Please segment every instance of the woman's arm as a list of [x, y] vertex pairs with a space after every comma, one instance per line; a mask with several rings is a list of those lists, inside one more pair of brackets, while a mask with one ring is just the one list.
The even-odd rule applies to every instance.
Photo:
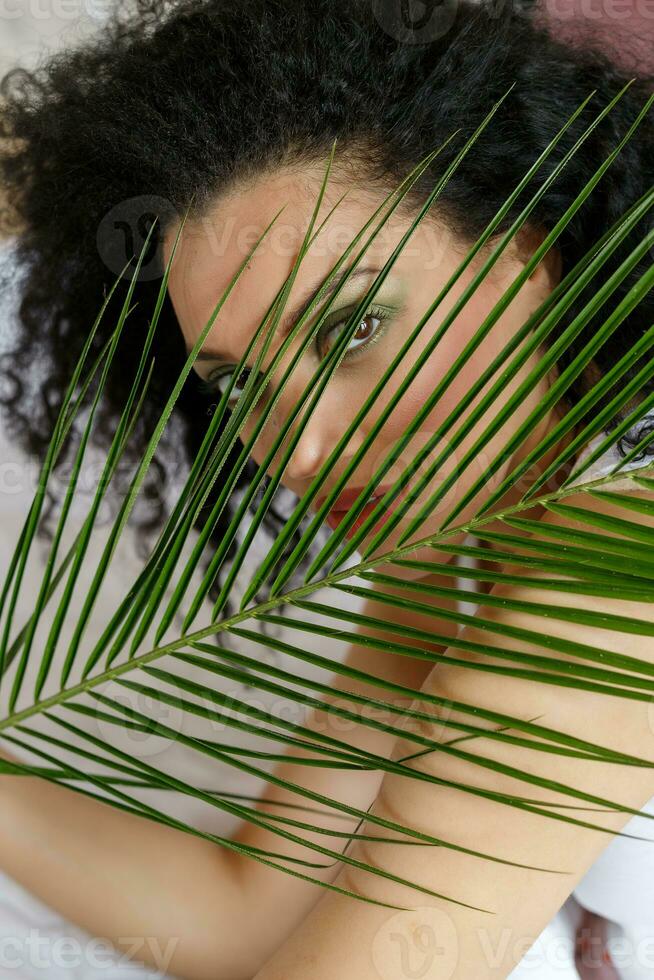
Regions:
[[[567, 872], [561, 875], [510, 867], [442, 848], [358, 842], [350, 854], [449, 897], [493, 911], [474, 911], [344, 866], [335, 883], [360, 894], [415, 911], [396, 912], [332, 893], [324, 895], [295, 933], [258, 975], [255, 980], [336, 980], [403, 980], [419, 974], [438, 980], [506, 978], [609, 841], [611, 835], [570, 824], [450, 788], [387, 773], [372, 812], [450, 841], [511, 860]], [[440, 664], [428, 675], [423, 691], [529, 720], [645, 759], [654, 759], [651, 704]], [[458, 744], [467, 751], [638, 809], [654, 795], [654, 769], [631, 767], [543, 753], [489, 739], [476, 738]], [[654, 638], [604, 630], [481, 605], [481, 616], [636, 656], [654, 663]], [[592, 807], [561, 794], [435, 751], [410, 764], [437, 777], [545, 802]], [[587, 608], [654, 620], [652, 604], [587, 596], [579, 597], [532, 587], [496, 584], [490, 594]], [[547, 655], [547, 649], [466, 626], [461, 635], [470, 640]], [[618, 832], [631, 815], [569, 809], [562, 811]], [[452, 739], [452, 731], [438, 726], [438, 709], [423, 700], [415, 706], [434, 714], [434, 723], [425, 723], [420, 732], [437, 740]], [[571, 502], [625, 518], [625, 510], [579, 496]], [[416, 751], [415, 742], [401, 736], [391, 754], [395, 760]], [[543, 519], [546, 523], [575, 524], [549, 513]], [[457, 658], [476, 656], [453, 649]], [[381, 832], [375, 824], [363, 832]], [[643, 525], [654, 521], [637, 516]]]
[[[192, 980], [250, 980], [324, 892], [321, 888], [212, 843], [124, 812], [37, 777], [0, 775], [0, 866], [26, 888], [92, 934], [109, 938], [118, 948], [133, 947], [133, 941], [121, 942], [121, 937], [141, 936], [149, 940], [135, 954], [148, 964]], [[294, 749], [274, 771], [277, 776], [365, 811], [375, 798], [382, 778], [377, 771], [341, 771], [293, 764]], [[431, 666], [423, 660], [399, 656], [352, 644], [345, 659], [351, 667], [419, 691]], [[328, 712], [312, 711], [304, 724], [356, 747], [389, 757], [395, 738], [361, 724], [349, 724]], [[314, 861], [325, 859], [310, 848], [285, 841], [270, 831], [243, 822], [233, 838], [241, 842]], [[413, 617], [400, 610], [391, 613], [371, 596], [360, 610], [363, 614], [425, 628], [434, 625], [433, 617]], [[388, 691], [337, 676], [325, 705], [340, 704], [343, 689], [391, 701]], [[284, 814], [274, 803], [303, 803], [299, 795], [270, 785], [257, 809]], [[339, 851], [344, 848], [344, 839], [298, 831], [299, 835]], [[353, 830], [357, 820], [309, 817], [337, 830]], [[325, 870], [307, 869], [312, 876], [330, 882], [340, 870], [337, 864]], [[438, 627], [451, 636], [456, 626], [444, 620]], [[357, 632], [371, 636], [376, 632], [363, 626]], [[356, 713], [356, 706], [344, 699], [341, 704]], [[443, 577], [443, 585], [451, 585], [451, 578]], [[398, 635], [397, 639], [412, 645], [410, 640]], [[251, 925], [256, 906], [256, 929]], [[434, 652], [444, 648], [434, 643]]]

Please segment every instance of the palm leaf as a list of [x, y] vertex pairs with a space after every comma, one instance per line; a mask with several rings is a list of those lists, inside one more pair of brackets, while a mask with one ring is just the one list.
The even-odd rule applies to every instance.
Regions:
[[[335, 263], [311, 307], [293, 328], [262, 376], [258, 369], [271, 345], [304, 259], [322, 226], [315, 227], [334, 159], [334, 145], [302, 248], [225, 390], [157, 543], [88, 650], [89, 621], [165, 429], [203, 343], [252, 255], [277, 220], [277, 214], [224, 291], [180, 372], [87, 584], [81, 571], [95, 540], [98, 512], [148, 391], [149, 357], [181, 228], [163, 276], [140, 363], [88, 514], [65, 557], [59, 556], [96, 412], [136, 290], [141, 252], [116, 326], [94, 365], [84, 374], [87, 353], [108, 302], [99, 313], [63, 402], [39, 483], [0, 594], [0, 683], [8, 695], [0, 736], [46, 764], [2, 762], [3, 773], [35, 774], [134, 814], [195, 834], [289, 874], [344, 892], [309, 872], [341, 862], [437, 894], [350, 856], [342, 841], [365, 840], [453, 848], [493, 862], [514, 863], [416, 830], [278, 778], [266, 768], [293, 746], [297, 765], [379, 772], [431, 783], [604, 833], [612, 833], [580, 813], [639, 812], [613, 800], [499, 762], [475, 749], [478, 738], [529, 748], [538, 757], [554, 754], [649, 769], [654, 763], [556, 730], [546, 725], [404, 687], [308, 649], [313, 636], [329, 644], [354, 643], [402, 656], [634, 701], [650, 701], [654, 687], [653, 663], [603, 646], [604, 632], [653, 637], [654, 624], [646, 617], [585, 609], [585, 595], [650, 603], [654, 594], [652, 471], [627, 469], [640, 445], [608, 476], [583, 481], [587, 468], [651, 406], [653, 325], [492, 491], [491, 480], [654, 286], [654, 266], [646, 270], [621, 302], [611, 305], [615, 292], [653, 247], [654, 231], [644, 235], [608, 278], [602, 274], [609, 259], [635, 234], [654, 206], [654, 188], [633, 204], [541, 304], [439, 425], [417, 457], [347, 539], [369, 497], [404, 451], [533, 271], [595, 189], [650, 110], [654, 97], [648, 100], [624, 137], [593, 174], [416, 414], [335, 532], [311, 555], [325, 516], [417, 373], [575, 154], [630, 87], [630, 82], [589, 124], [524, 207], [418, 356], [411, 349], [434, 312], [531, 184], [570, 128], [592, 104], [592, 92], [535, 161], [420, 320], [295, 508], [266, 555], [248, 574], [246, 565], [295, 447], [319, 399], [338, 368], [359, 321], [414, 233], [512, 89], [498, 102], [435, 183], [432, 192], [351, 316], [333, 350], [324, 358], [257, 469], [219, 542], [214, 535], [256, 441], [300, 361], [355, 267], [419, 179], [438, 161], [439, 146], [390, 194]], [[282, 813], [268, 812], [251, 798], [179, 780], [79, 725], [90, 716], [113, 731], [155, 734], [234, 770], [279, 786], [298, 798]], [[223, 691], [233, 682], [320, 711], [332, 674], [388, 692], [388, 700], [345, 691], [333, 715], [414, 742], [415, 750], [394, 761], [285, 719]], [[87, 392], [99, 376], [32, 614], [18, 630], [13, 624], [48, 482]], [[177, 792], [315, 851], [315, 862], [203, 832], [136, 798], [128, 790], [144, 787]], [[486, 469], [444, 518], [436, 534], [418, 535], [454, 483], [511, 419], [523, 398], [599, 316], [603, 321]], [[435, 752], [567, 797], [569, 803], [553, 803], [436, 777], [409, 765], [418, 756]], [[244, 743], [187, 735], [124, 703], [121, 692], [142, 695], [151, 703], [230, 730]], [[395, 548], [383, 551], [390, 534], [432, 478], [489, 410], [492, 420], [412, 521]], [[397, 390], [317, 512], [309, 511], [353, 434], [396, 374]], [[542, 592], [532, 601], [461, 588], [451, 557], [486, 558], [497, 569], [468, 569], [466, 579], [480, 583], [531, 585]], [[493, 609], [591, 626], [598, 640], [591, 645], [567, 640], [546, 629], [502, 624]], [[591, 284], [595, 293], [564, 327], [501, 410], [494, 405], [510, 379], [555, 331]], [[497, 507], [530, 467], [588, 418], [592, 418], [511, 507]], [[375, 598], [389, 610], [387, 621], [315, 600], [320, 589], [364, 599], [374, 586]], [[552, 475], [621, 413], [625, 416], [557, 490], [542, 492]], [[452, 587], [406, 581], [404, 598], [390, 592], [392, 566], [452, 577]], [[273, 396], [253, 415], [274, 371], [297, 336], [303, 339]], [[56, 691], [44, 696], [65, 624], [73, 625]], [[364, 538], [424, 463], [427, 468], [355, 560]], [[237, 406], [227, 411], [232, 388], [260, 338], [264, 340]], [[430, 631], [393, 623], [393, 609], [435, 618]], [[438, 620], [473, 626], [488, 642], [439, 633]], [[565, 502], [582, 494], [620, 509], [619, 517]], [[312, 817], [318, 812], [339, 816], [347, 829], [320, 831]], [[227, 461], [249, 419], [255, 426], [232, 466]], [[533, 519], [536, 505], [568, 520], [560, 526]], [[478, 604], [475, 614], [435, 604], [438, 598]], [[40, 654], [37, 632], [51, 603], [55, 610]], [[244, 587], [238, 612], [223, 615], [238, 583]], [[335, 846], [312, 843], [302, 834], [316, 831], [335, 838]], [[287, 629], [287, 641], [262, 634], [262, 623]], [[449, 738], [432, 738], [423, 731], [436, 718]], [[34, 689], [26, 699], [24, 684], [29, 664], [37, 668]], [[415, 549], [429, 545], [434, 561], [415, 561]], [[285, 657], [285, 668], [271, 663], [263, 654], [272, 649]], [[235, 649], [241, 639], [263, 655], [247, 656]], [[464, 508], [479, 497], [473, 519], [459, 520]], [[38, 729], [44, 718], [59, 728], [61, 737]], [[84, 587], [82, 611], [74, 614], [72, 599]], [[393, 835], [358, 832], [363, 823]], [[489, 388], [473, 412], [465, 413], [485, 387]], [[74, 753], [76, 762], [61, 763], [62, 750]], [[456, 543], [463, 531], [480, 543]], [[219, 592], [209, 613], [207, 598], [216, 586]], [[295, 583], [303, 561], [309, 566], [301, 583]], [[338, 285], [324, 304], [327, 288], [336, 276]], [[371, 627], [383, 640], [355, 631]], [[446, 653], [429, 650], [441, 641]]]

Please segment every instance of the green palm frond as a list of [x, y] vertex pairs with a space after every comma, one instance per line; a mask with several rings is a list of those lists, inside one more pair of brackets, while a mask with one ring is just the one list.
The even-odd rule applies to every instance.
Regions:
[[[575, 154], [629, 88], [628, 84], [587, 126], [577, 141], [533, 194], [423, 348], [412, 350], [430, 318], [524, 193], [572, 125], [592, 105], [592, 92], [531, 167], [426, 311], [331, 453], [262, 560], [246, 567], [289, 460], [368, 306], [439, 195], [504, 101], [499, 101], [446, 169], [290, 413], [247, 488], [219, 542], [214, 535], [254, 446], [292, 375], [363, 255], [444, 147], [435, 149], [382, 204], [335, 263], [309, 310], [299, 319], [264, 373], [260, 372], [302, 264], [320, 230], [317, 221], [334, 160], [334, 146], [307, 232], [295, 262], [220, 399], [184, 485], [147, 560], [90, 644], [92, 614], [165, 429], [202, 345], [251, 257], [277, 221], [278, 213], [232, 279], [188, 356], [103, 545], [96, 545], [98, 515], [144, 402], [153, 365], [150, 353], [183, 223], [165, 271], [134, 383], [117, 426], [90, 509], [66, 554], [60, 554], [99, 402], [136, 295], [140, 256], [116, 326], [93, 365], [86, 361], [110, 296], [99, 313], [66, 394], [34, 496], [0, 594], [0, 689], [7, 703], [0, 738], [38, 757], [40, 764], [0, 762], [0, 772], [35, 774], [135, 814], [192, 833], [303, 879], [338, 861], [437, 894], [354, 859], [341, 845], [355, 838], [451, 848], [504, 864], [514, 862], [429, 835], [279, 779], [268, 769], [290, 746], [308, 753], [293, 758], [297, 765], [389, 773], [436, 784], [609, 834], [590, 814], [609, 811], [638, 812], [615, 801], [503, 764], [471, 747], [479, 737], [532, 751], [648, 768], [654, 762], [566, 734], [538, 722], [408, 689], [311, 650], [313, 637], [330, 644], [354, 643], [388, 653], [612, 697], [650, 702], [654, 688], [654, 662], [605, 647], [603, 637], [617, 631], [645, 638], [654, 636], [654, 621], [584, 608], [586, 595], [651, 603], [654, 596], [653, 514], [654, 469], [628, 470], [648, 436], [605, 478], [582, 479], [591, 465], [654, 404], [654, 393], [642, 394], [653, 377], [654, 323], [498, 484], [495, 477], [654, 285], [654, 265], [650, 265], [619, 303], [611, 304], [616, 290], [653, 250], [654, 230], [644, 235], [610, 276], [601, 275], [608, 261], [652, 212], [654, 187], [632, 206], [565, 277], [473, 383], [365, 520], [348, 536], [368, 501], [531, 274], [594, 190], [651, 109], [653, 95], [465, 346], [373, 474], [339, 528], [312, 554], [327, 512], [360, 464], [407, 388]], [[228, 681], [292, 702], [300, 710], [321, 707], [332, 674], [388, 692], [388, 700], [345, 691], [332, 715], [393, 735], [403, 721], [438, 721], [448, 737], [436, 741], [416, 724], [401, 731], [414, 750], [395, 762], [288, 720], [222, 690]], [[250, 797], [178, 779], [81, 726], [90, 716], [105, 730], [157, 735], [234, 770], [292, 791], [298, 801], [271, 812]], [[138, 787], [178, 792], [314, 850], [314, 862], [256, 848], [199, 830], [132, 795]], [[59, 455], [93, 383], [97, 382], [31, 615], [24, 624], [15, 623], [45, 494]], [[437, 533], [425, 534], [424, 525], [458, 479], [510, 421], [525, 398], [599, 315], [602, 322], [470, 487], [444, 516]], [[439, 778], [407, 764], [433, 751], [527, 783], [524, 797]], [[390, 534], [482, 418], [491, 421], [412, 520], [395, 548], [384, 550]], [[318, 510], [311, 509], [356, 429], [378, 403], [393, 377], [397, 388]], [[529, 601], [462, 588], [452, 557], [485, 558], [486, 567], [465, 570], [466, 581], [534, 587], [550, 596]], [[229, 732], [233, 739], [185, 734], [161, 721], [157, 709], [164, 706]], [[317, 602], [316, 592], [330, 588], [340, 597], [367, 598], [372, 587], [389, 620], [375, 619], [341, 605]], [[307, 842], [317, 812], [372, 826], [374, 832], [324, 830], [335, 846]], [[501, 506], [506, 494], [567, 435], [565, 447], [509, 508]], [[450, 577], [451, 586], [404, 580], [403, 598], [390, 591], [392, 566]], [[545, 627], [554, 620], [589, 625], [598, 639], [592, 645], [566, 640]], [[550, 478], [597, 436], [600, 442], [556, 490], [547, 489]], [[302, 341], [271, 399], [258, 406], [278, 364], [298, 336]], [[264, 340], [238, 404], [229, 411], [231, 391], [260, 339]], [[543, 617], [543, 629], [502, 624], [493, 609]], [[565, 502], [581, 493], [620, 509], [621, 516], [609, 516]], [[393, 623], [393, 610], [434, 617], [433, 631]], [[509, 380], [536, 354], [538, 362], [500, 409], [497, 403]], [[67, 624], [73, 628], [54, 693], [45, 695]], [[481, 639], [451, 638], [441, 624], [473, 625]], [[572, 526], [541, 523], [532, 516], [536, 505], [573, 522]], [[530, 795], [530, 786], [566, 795], [568, 803], [546, 803]], [[362, 542], [410, 482], [410, 490], [364, 548]], [[478, 604], [476, 613], [434, 604], [439, 598]], [[590, 285], [594, 293], [561, 330], [556, 330]], [[238, 612], [226, 617], [224, 607], [239, 585], [243, 590]], [[233, 465], [228, 463], [248, 420], [254, 424]], [[120, 692], [140, 695], [151, 711], [128, 706]], [[284, 641], [260, 632], [263, 623], [286, 630]], [[420, 546], [430, 546], [433, 561], [414, 559]], [[461, 520], [462, 510], [479, 498], [473, 518]], [[271, 649], [284, 656], [284, 668], [264, 655]], [[91, 550], [95, 555], [92, 576], [83, 574]], [[43, 718], [55, 725], [56, 734], [38, 729]], [[77, 763], [61, 763], [61, 751], [73, 752]], [[35, 671], [34, 687], [25, 691], [29, 666]], [[238, 652], [238, 641], [250, 643], [253, 655]], [[81, 611], [73, 611], [72, 597], [83, 593]], [[609, 423], [626, 411], [609, 435], [602, 436]], [[383, 639], [356, 631], [371, 626]], [[463, 531], [477, 542], [456, 541]], [[445, 654], [428, 649], [441, 641]], [[296, 585], [302, 563], [309, 569]]]

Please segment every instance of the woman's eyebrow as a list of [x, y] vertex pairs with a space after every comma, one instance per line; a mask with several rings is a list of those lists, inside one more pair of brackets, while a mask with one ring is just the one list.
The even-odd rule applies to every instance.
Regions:
[[[282, 342], [290, 332], [295, 324], [311, 307], [323, 286], [325, 276], [320, 280], [313, 283], [297, 306], [283, 317], [278, 327], [277, 336]], [[324, 297], [326, 299], [334, 293], [345, 277], [350, 281], [368, 276], [372, 273], [377, 274], [382, 268], [377, 266], [366, 266], [348, 273], [347, 268], [336, 273], [325, 290]], [[221, 361], [225, 363], [232, 363], [223, 361], [223, 352], [215, 348], [203, 348], [197, 353], [196, 361]], [[192, 345], [186, 348], [188, 355], [192, 349]]]

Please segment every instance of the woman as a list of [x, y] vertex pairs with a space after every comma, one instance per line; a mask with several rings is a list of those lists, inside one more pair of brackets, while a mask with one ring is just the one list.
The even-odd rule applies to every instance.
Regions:
[[[19, 344], [5, 365], [16, 384], [5, 400], [14, 437], [37, 456], [51, 436], [53, 414], [104, 291], [133, 252], [153, 210], [162, 217], [157, 247], [142, 269], [138, 304], [120, 346], [120, 370], [112, 374], [102, 421], [106, 437], [133, 378], [164, 262], [171, 254], [179, 217], [192, 204], [174, 261], [155, 351], [157, 365], [135, 454], [217, 300], [259, 235], [282, 207], [281, 232], [264, 240], [226, 303], [195, 366], [205, 388], [188, 383], [178, 404], [188, 459], [198, 448], [211, 406], [291, 267], [300, 245], [334, 138], [338, 149], [318, 225], [348, 190], [303, 263], [287, 307], [300, 307], [374, 209], [426, 154], [459, 131], [369, 250], [317, 339], [317, 346], [290, 380], [252, 455], [258, 465], [319, 360], [457, 150], [514, 82], [515, 88], [458, 169], [398, 260], [357, 331], [347, 360], [319, 403], [283, 475], [288, 492], [302, 495], [385, 366], [521, 177], [593, 88], [597, 113], [628, 80], [601, 54], [574, 52], [534, 25], [528, 11], [461, 4], [409, 37], [392, 4], [331, 0], [311, 4], [249, 0], [241, 4], [146, 5], [107, 28], [98, 41], [52, 61], [33, 76], [21, 72], [4, 80], [7, 147], [1, 163], [20, 232], [19, 252], [25, 271]], [[3, 780], [3, 868], [94, 933], [180, 936], [169, 970], [185, 977], [402, 977], [395, 955], [405, 941], [412, 954], [422, 948], [438, 977], [506, 976], [602, 849], [604, 836], [542, 819], [444, 789], [412, 794], [406, 820], [444, 838], [539, 867], [564, 868], [569, 876], [541, 875], [448, 851], [430, 863], [419, 848], [367, 848], [366, 859], [466, 902], [497, 910], [492, 925], [482, 913], [429, 901], [414, 915], [393, 914], [278, 874], [193, 837], [174, 834], [37, 780]], [[651, 79], [637, 79], [541, 200], [531, 220], [476, 292], [399, 404], [350, 489], [363, 485], [458, 353], [634, 118], [651, 90]], [[379, 654], [363, 644], [350, 649], [349, 664], [376, 677], [461, 700], [529, 718], [544, 714], [578, 737], [642, 755], [648, 731], [645, 713], [597, 696], [532, 690], [516, 679], [479, 688], [473, 671], [431, 671], [427, 662]], [[442, 401], [446, 413], [579, 258], [652, 184], [654, 128], [647, 117], [587, 202], [532, 273]], [[299, 769], [289, 759], [277, 774], [357, 808], [389, 814], [406, 808], [406, 784], [382, 775]], [[648, 774], [557, 756], [547, 775], [639, 808], [654, 794]], [[598, 352], [593, 367], [600, 378], [651, 323], [652, 300], [648, 298]], [[416, 905], [415, 894], [359, 878], [351, 868], [317, 871], [325, 880], [396, 905]], [[409, 754], [408, 744], [362, 725], [348, 732], [348, 743], [385, 756]], [[482, 262], [480, 255], [436, 311], [416, 344], [419, 352]], [[557, 422], [558, 404], [505, 463], [500, 477], [516, 466]], [[535, 179], [543, 181], [589, 123], [585, 116], [573, 125]], [[473, 765], [438, 757], [434, 775], [463, 781], [480, 778]], [[493, 744], [482, 752], [528, 770], [534, 764], [526, 750]], [[280, 851], [276, 835], [245, 824], [234, 840]], [[485, 466], [481, 458], [457, 480], [443, 507], [456, 504]], [[517, 428], [547, 391], [555, 372], [534, 388], [510, 421]], [[342, 470], [385, 404], [383, 398], [345, 449]], [[159, 474], [173, 473], [179, 448], [169, 439], [159, 463]], [[339, 688], [374, 694], [370, 683], [339, 680], [328, 701], [339, 702]], [[434, 630], [434, 616], [406, 618], [393, 607], [393, 621]], [[88, 882], [114, 874], [120, 886], [89, 895]], [[534, 481], [564, 446], [559, 442], [528, 473]], [[507, 400], [534, 366], [535, 354], [506, 386]], [[488, 958], [508, 927], [513, 941], [497, 963]], [[336, 722], [317, 710], [307, 723], [327, 732]], [[572, 405], [593, 381], [585, 375], [566, 394]], [[438, 424], [434, 416], [407, 449], [410, 456]], [[515, 792], [515, 780], [495, 775], [491, 788]], [[312, 860], [312, 851], [286, 842], [284, 853]], [[566, 633], [592, 642], [592, 631], [564, 623]], [[569, 362], [597, 324], [592, 323], [557, 369]], [[397, 592], [415, 573], [394, 566]], [[380, 618], [390, 609], [373, 596], [367, 607]], [[508, 437], [501, 431], [487, 447], [493, 457]], [[604, 825], [618, 831], [627, 817], [614, 813]], [[422, 527], [422, 536], [439, 526], [440, 510]], [[269, 789], [267, 804], [285, 800], [281, 788]], [[619, 250], [603, 274], [612, 273], [625, 253]], [[256, 906], [257, 929], [243, 936]], [[153, 872], [166, 854], [164, 882]], [[53, 842], [53, 851], [34, 847], [38, 838]], [[461, 522], [476, 511], [477, 499], [460, 514]], [[110, 860], [97, 839], [113, 841]], [[47, 378], [34, 376], [33, 364], [45, 365]], [[397, 541], [406, 522], [391, 533], [387, 548]], [[474, 443], [478, 427], [461, 446], [462, 453]], [[583, 293], [570, 319], [596, 287]]]

